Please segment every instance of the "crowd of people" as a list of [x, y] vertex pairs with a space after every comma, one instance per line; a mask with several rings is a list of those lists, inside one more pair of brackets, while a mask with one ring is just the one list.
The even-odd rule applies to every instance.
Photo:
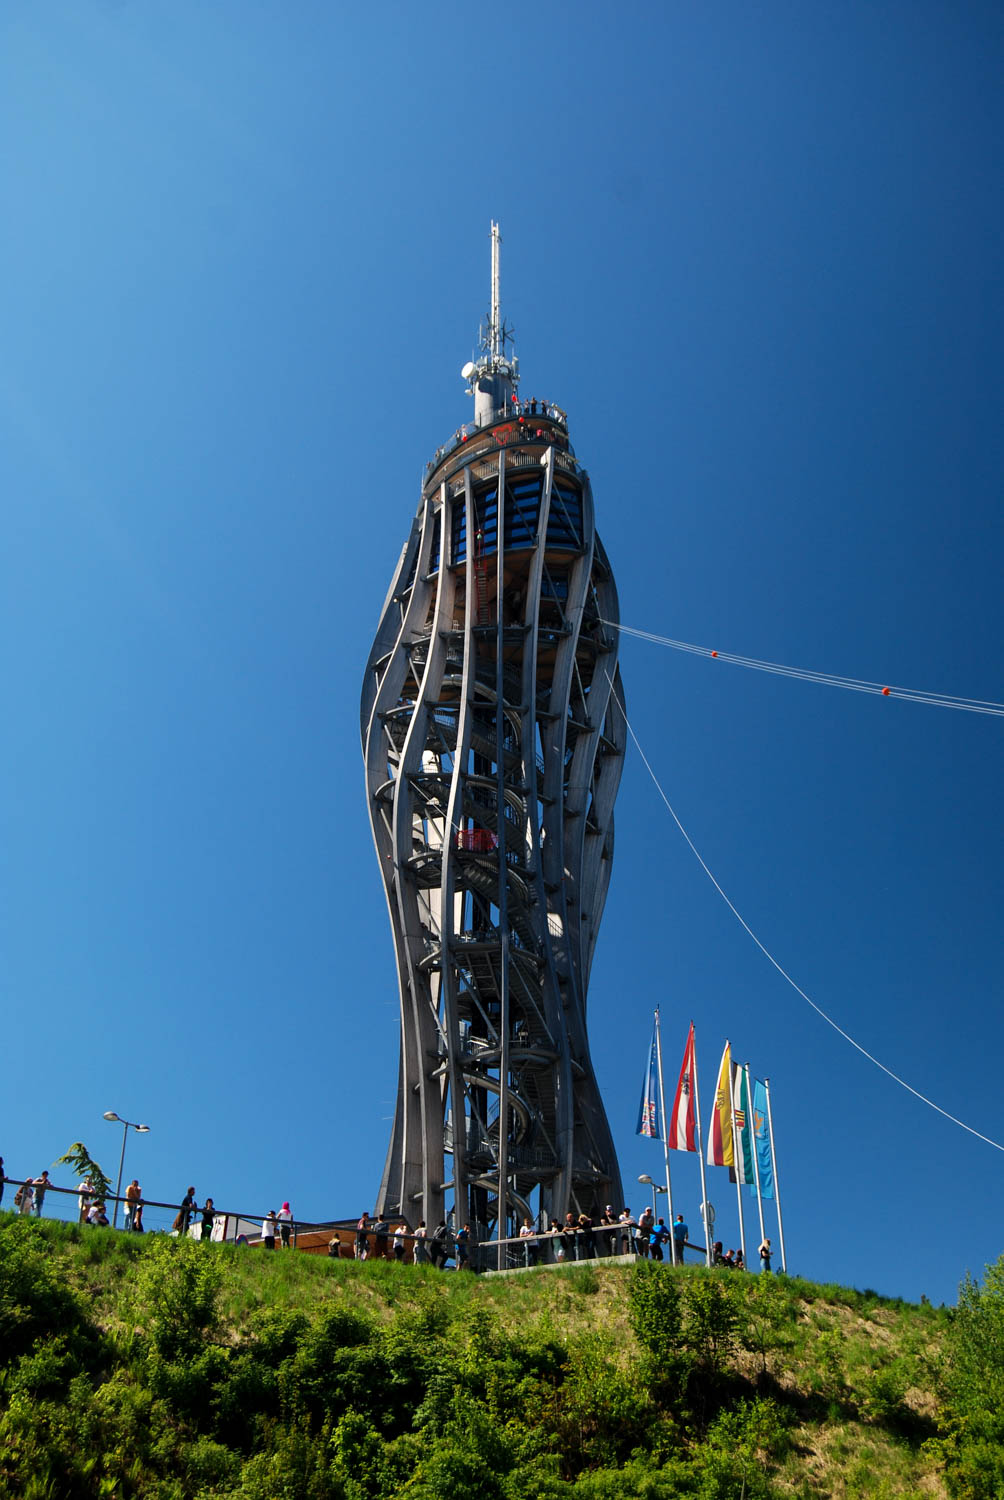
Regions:
[[[637, 1221], [627, 1206], [618, 1215], [609, 1204], [596, 1220], [585, 1213], [566, 1213], [564, 1220], [542, 1229], [525, 1217], [511, 1258], [518, 1264], [534, 1266], [544, 1261], [557, 1261], [629, 1254], [661, 1262], [666, 1258], [682, 1265], [690, 1231], [682, 1214], [677, 1214], [671, 1228], [647, 1206]], [[352, 1248], [354, 1258], [363, 1262], [370, 1257], [432, 1265], [442, 1269], [452, 1257], [458, 1270], [470, 1268], [473, 1237], [469, 1223], [454, 1232], [443, 1219], [430, 1231], [423, 1220], [415, 1228], [364, 1212], [357, 1223]], [[210, 1196], [200, 1209], [194, 1186], [188, 1186], [170, 1229], [178, 1236], [211, 1240], [217, 1211]], [[279, 1211], [270, 1210], [261, 1224], [261, 1245], [267, 1250], [294, 1248], [294, 1219], [288, 1200]], [[19, 1185], [12, 1201], [20, 1214], [41, 1216], [47, 1190], [52, 1186], [47, 1169]], [[79, 1223], [109, 1226], [105, 1201], [86, 1176], [77, 1189]], [[143, 1194], [138, 1179], [134, 1178], [124, 1191], [124, 1231], [143, 1234]], [[746, 1270], [743, 1249], [724, 1251], [722, 1240], [714, 1243], [712, 1265], [729, 1269]], [[763, 1238], [758, 1251], [762, 1271], [771, 1272], [771, 1239]], [[328, 1241], [329, 1256], [341, 1256], [343, 1245], [337, 1234]], [[6, 1180], [3, 1160], [0, 1156], [0, 1204]]]
[[[211, 1239], [216, 1212], [212, 1197], [207, 1197], [203, 1206], [199, 1208], [194, 1186], [189, 1186], [171, 1226], [171, 1231], [180, 1236], [188, 1235], [192, 1226], [199, 1230], [198, 1237], [204, 1240]], [[100, 1227], [111, 1227], [105, 1195], [99, 1190], [89, 1176], [84, 1176], [76, 1189], [78, 1222]], [[61, 1193], [68, 1190], [55, 1188], [46, 1169], [36, 1177], [28, 1177], [18, 1185], [13, 1197], [13, 1205], [20, 1214], [42, 1217], [46, 1194], [50, 1187]], [[127, 1186], [122, 1197], [124, 1232], [145, 1233], [143, 1218], [144, 1204], [142, 1189], [136, 1177]], [[3, 1158], [0, 1156], [0, 1206], [3, 1200], [6, 1178]]]
[[[622, 1255], [683, 1264], [685, 1249], [699, 1250], [703, 1259], [703, 1247], [689, 1245], [689, 1230], [682, 1214], [677, 1214], [671, 1228], [649, 1208], [636, 1220], [628, 1207], [617, 1215], [610, 1204], [595, 1221], [588, 1214], [566, 1214], [564, 1220], [542, 1229], [526, 1217], [516, 1239], [508, 1243], [507, 1258], [509, 1266], [526, 1266]], [[368, 1212], [361, 1215], [350, 1238], [347, 1228], [333, 1234], [328, 1243], [328, 1255], [337, 1258], [348, 1255], [362, 1262], [371, 1258], [445, 1267], [452, 1257], [457, 1269], [475, 1269], [482, 1268], [482, 1259], [474, 1253], [475, 1241], [469, 1224], [455, 1231], [442, 1219], [431, 1231], [423, 1220], [414, 1228]], [[714, 1245], [713, 1264], [730, 1269], [746, 1269], [742, 1249], [723, 1252], [721, 1241]], [[759, 1250], [762, 1269], [770, 1272], [771, 1242], [765, 1238]], [[494, 1269], [497, 1242], [485, 1242], [478, 1246]]]
[[[415, 1264], [431, 1264], [442, 1270], [452, 1255], [458, 1269], [467, 1269], [470, 1263], [471, 1229], [467, 1223], [453, 1233], [445, 1220], [440, 1220], [430, 1233], [425, 1221], [420, 1221], [413, 1232], [405, 1222], [393, 1225], [387, 1217], [377, 1216], [373, 1219], [365, 1211], [357, 1222], [352, 1249], [354, 1258], [363, 1262], [369, 1258], [392, 1259], [400, 1263], [409, 1260]], [[335, 1258], [341, 1255], [342, 1243], [337, 1233], [329, 1240], [328, 1255]]]

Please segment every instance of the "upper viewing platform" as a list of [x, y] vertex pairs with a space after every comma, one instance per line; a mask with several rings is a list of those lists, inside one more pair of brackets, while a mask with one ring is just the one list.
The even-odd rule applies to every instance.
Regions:
[[446, 477], [476, 458], [501, 448], [521, 444], [552, 445], [568, 457], [569, 462], [564, 466], [577, 473], [579, 467], [574, 458], [574, 450], [568, 438], [566, 413], [553, 404], [537, 400], [521, 401], [516, 397], [506, 400], [492, 425], [483, 428], [471, 423], [462, 425], [445, 444], [441, 445], [426, 466], [423, 483], [426, 487], [441, 468], [445, 471], [439, 478]]
[[[423, 488], [448, 477], [475, 458], [512, 445], [555, 446], [562, 467], [571, 472], [579, 471], [569, 439], [566, 412], [552, 402], [535, 398], [521, 399], [518, 393], [518, 359], [511, 350], [514, 334], [501, 318], [499, 290], [499, 226], [492, 221], [492, 301], [488, 321], [481, 329], [478, 359], [469, 361], [460, 372], [475, 403], [474, 420], [461, 426], [445, 444], [441, 445], [425, 468]], [[524, 462], [535, 461], [524, 455]]]

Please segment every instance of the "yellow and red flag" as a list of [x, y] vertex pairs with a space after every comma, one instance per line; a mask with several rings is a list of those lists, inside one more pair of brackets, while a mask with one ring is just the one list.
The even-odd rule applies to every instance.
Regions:
[[730, 1043], [726, 1041], [718, 1077], [709, 1132], [707, 1161], [709, 1165], [720, 1165], [734, 1167], [734, 1157], [732, 1119], [732, 1069]]

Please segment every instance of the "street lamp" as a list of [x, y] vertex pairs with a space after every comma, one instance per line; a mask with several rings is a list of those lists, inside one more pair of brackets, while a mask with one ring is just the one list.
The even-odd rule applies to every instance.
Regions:
[[638, 1178], [639, 1182], [650, 1186], [652, 1190], [652, 1204], [653, 1218], [657, 1218], [657, 1193], [668, 1193], [668, 1188], [657, 1183], [653, 1180], [649, 1174], [640, 1174]]
[[150, 1127], [144, 1124], [139, 1124], [122, 1119], [116, 1112], [112, 1111], [104, 1112], [103, 1118], [108, 1121], [122, 1123], [124, 1128], [115, 1198], [112, 1228], [117, 1227], [117, 1218], [123, 1171], [126, 1142], [128, 1129], [133, 1128], [139, 1133], [149, 1133]]

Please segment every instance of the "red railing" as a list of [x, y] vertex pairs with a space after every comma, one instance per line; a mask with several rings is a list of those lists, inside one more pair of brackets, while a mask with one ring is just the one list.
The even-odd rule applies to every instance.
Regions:
[[470, 852], [494, 852], [498, 847], [498, 839], [496, 835], [488, 830], [480, 829], [459, 830], [456, 834], [456, 846], [458, 850]]

